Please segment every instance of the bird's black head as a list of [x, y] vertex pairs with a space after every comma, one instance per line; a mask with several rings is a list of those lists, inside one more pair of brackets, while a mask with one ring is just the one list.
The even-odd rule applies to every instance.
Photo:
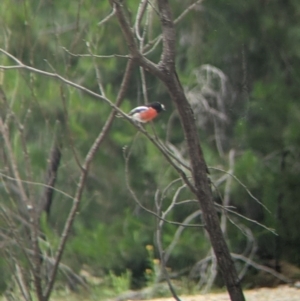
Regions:
[[154, 108], [159, 114], [161, 111], [165, 111], [165, 106], [162, 104], [158, 102], [154, 102], [149, 104], [146, 106]]

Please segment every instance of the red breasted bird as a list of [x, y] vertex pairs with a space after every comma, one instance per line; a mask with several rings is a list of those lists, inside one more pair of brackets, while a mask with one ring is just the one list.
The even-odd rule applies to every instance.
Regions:
[[132, 117], [133, 120], [143, 123], [146, 123], [154, 119], [161, 111], [165, 111], [165, 109], [164, 105], [158, 102], [155, 102], [141, 106], [139, 106], [135, 108], [128, 113], [128, 115]]

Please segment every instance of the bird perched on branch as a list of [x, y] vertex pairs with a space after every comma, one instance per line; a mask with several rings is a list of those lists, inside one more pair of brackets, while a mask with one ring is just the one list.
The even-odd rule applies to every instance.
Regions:
[[165, 106], [162, 104], [158, 102], [155, 102], [141, 106], [139, 106], [131, 110], [128, 114], [128, 115], [132, 117], [133, 120], [143, 123], [146, 123], [154, 119], [161, 111], [165, 111]]

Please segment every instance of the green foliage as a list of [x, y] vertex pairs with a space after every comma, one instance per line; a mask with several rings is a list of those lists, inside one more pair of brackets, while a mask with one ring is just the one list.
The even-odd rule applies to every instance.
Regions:
[[[100, 282], [96, 284], [98, 285], [93, 285], [89, 291], [87, 297], [89, 299], [96, 300], [94, 299], [101, 300], [105, 300], [119, 296], [121, 294], [130, 290], [131, 280], [131, 273], [128, 269], [125, 272], [118, 275], [111, 271], [110, 271], [102, 278], [96, 278], [95, 280]], [[78, 294], [82, 299], [87, 292], [83, 291]]]
[[3, 292], [7, 287], [8, 282], [8, 278], [10, 277], [7, 267], [7, 263], [4, 256], [1, 256], [0, 259], [0, 266], [2, 271], [0, 278], [0, 292]]
[[109, 278], [111, 282], [112, 290], [114, 292], [117, 294], [127, 291], [130, 289], [131, 279], [131, 273], [129, 270], [125, 270], [127, 271], [119, 276], [116, 276], [114, 273], [110, 272], [109, 274]]
[[141, 263], [145, 260], [145, 253], [144, 246], [150, 239], [151, 233], [141, 221], [128, 215], [124, 220], [115, 220], [108, 226], [105, 224], [97, 223], [92, 229], [88, 229], [78, 222], [75, 224], [74, 235], [70, 240], [65, 255], [67, 260], [72, 254], [72, 261], [76, 260], [80, 264], [87, 264], [102, 271], [116, 271], [117, 273], [122, 272], [127, 269], [136, 270]]
[[[281, 244], [281, 256], [298, 264], [300, 260], [296, 254], [299, 250], [295, 245], [299, 237], [293, 230], [299, 219], [292, 218], [299, 213], [299, 209], [295, 201], [299, 195], [293, 180], [296, 174], [299, 178], [299, 170], [295, 167], [299, 152], [299, 133], [296, 129], [296, 118], [299, 122], [299, 45], [297, 38], [300, 27], [297, 11], [299, 11], [299, 3], [295, 1], [284, 3], [280, 1], [265, 2], [249, 1], [245, 2], [237, 1], [216, 1], [206, 3], [207, 11], [203, 19], [203, 37], [200, 51], [206, 62], [216, 65], [228, 75], [237, 93], [236, 109], [230, 111], [235, 137], [229, 137], [229, 144], [239, 150], [239, 154], [236, 159], [235, 173], [257, 198], [272, 211], [270, 215], [252, 200], [243, 188], [235, 183], [232, 197], [233, 201], [238, 207], [241, 212], [270, 227], [275, 227], [280, 236]], [[275, 252], [275, 236], [264, 230], [252, 225], [253, 230], [259, 239], [259, 254], [267, 254], [268, 258], [273, 257]], [[288, 241], [294, 241], [294, 245], [287, 245]], [[197, 57], [200, 62], [200, 57], [192, 56], [194, 62]]]

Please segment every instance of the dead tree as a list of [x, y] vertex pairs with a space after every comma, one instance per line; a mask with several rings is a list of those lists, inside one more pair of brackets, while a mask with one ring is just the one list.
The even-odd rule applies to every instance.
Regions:
[[[192, 190], [198, 200], [203, 213], [203, 220], [211, 242], [220, 269], [225, 283], [232, 301], [240, 301], [245, 300], [243, 294], [236, 270], [227, 245], [220, 227], [219, 219], [214, 206], [210, 182], [207, 172], [207, 168], [200, 143], [192, 109], [186, 97], [182, 86], [176, 72], [175, 61], [176, 51], [175, 53], [176, 34], [172, 15], [170, 5], [168, 0], [158, 0], [158, 12], [161, 24], [163, 49], [161, 55], [160, 61], [156, 64], [146, 58], [140, 50], [133, 31], [124, 11], [124, 3], [117, 0], [109, 0], [115, 12], [130, 51], [130, 54], [143, 69], [151, 73], [162, 81], [167, 89], [178, 111], [185, 137], [189, 155], [193, 179]], [[141, 1], [141, 6], [146, 5], [148, 1]]]

